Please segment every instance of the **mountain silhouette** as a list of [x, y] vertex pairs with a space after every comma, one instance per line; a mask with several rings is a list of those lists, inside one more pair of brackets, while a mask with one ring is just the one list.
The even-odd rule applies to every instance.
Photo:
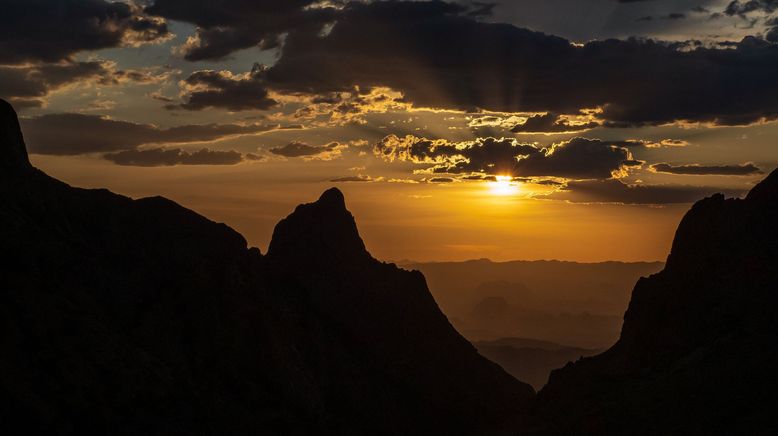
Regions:
[[638, 281], [634, 289], [619, 340], [612, 348], [600, 355], [583, 359], [552, 372], [548, 385], [539, 393], [535, 411], [537, 434], [776, 434], [778, 430], [778, 377], [775, 372], [778, 364], [778, 254], [778, 174], [777, 169], [751, 190], [745, 199], [726, 199], [719, 194], [697, 202], [680, 222], [664, 271]]
[[159, 196], [135, 200], [100, 189], [78, 189], [56, 180], [30, 166], [14, 110], [4, 101], [0, 106], [0, 227], [2, 278], [0, 311], [0, 420], [5, 428], [24, 429], [24, 434], [339, 434], [491, 434], [532, 401], [534, 390], [483, 357], [451, 326], [432, 298], [421, 274], [375, 260], [367, 252], [340, 191], [330, 188], [316, 202], [302, 205], [276, 226], [267, 255], [252, 247], [236, 232]]
[[601, 351], [567, 346], [541, 340], [521, 338], [502, 338], [492, 341], [477, 341], [473, 343], [481, 354], [500, 365], [513, 376], [530, 384], [539, 391], [546, 383], [551, 371], [564, 365], [568, 362], [577, 360], [582, 357], [597, 354]]
[[[778, 301], [778, 170], [772, 173], [743, 199], [726, 199], [720, 194], [697, 202], [681, 221], [664, 269], [636, 283], [618, 342], [603, 354], [580, 359], [552, 372], [547, 385], [535, 396], [532, 388], [481, 356], [450, 324], [430, 294], [423, 274], [375, 260], [367, 251], [341, 192], [330, 188], [315, 202], [299, 206], [276, 226], [267, 254], [249, 246], [240, 234], [160, 196], [135, 200], [100, 189], [78, 189], [52, 178], [30, 164], [15, 112], [5, 101], [0, 103], [0, 423], [22, 434], [209, 435], [213, 434], [462, 435], [523, 434], [774, 434], [778, 432], [778, 317], [774, 316]], [[510, 340], [485, 346], [547, 347], [547, 343]]]

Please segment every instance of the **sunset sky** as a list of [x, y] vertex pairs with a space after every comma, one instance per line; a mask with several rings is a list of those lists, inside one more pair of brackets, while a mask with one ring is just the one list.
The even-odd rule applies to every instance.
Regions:
[[299, 203], [312, 201], [330, 185], [341, 188], [371, 253], [381, 260], [558, 259], [581, 261], [665, 259], [679, 219], [694, 200], [719, 192], [738, 197], [778, 165], [778, 1], [635, 0], [387, 1], [154, 0], [115, 2], [100, 0], [0, 0], [0, 96], [17, 107], [33, 165], [74, 186], [106, 188], [134, 198], [161, 194], [237, 230], [264, 252], [275, 224]]

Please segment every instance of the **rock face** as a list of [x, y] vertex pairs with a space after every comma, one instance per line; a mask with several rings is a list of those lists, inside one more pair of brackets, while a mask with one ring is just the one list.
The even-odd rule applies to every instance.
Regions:
[[77, 189], [53, 179], [29, 165], [14, 111], [4, 101], [0, 107], [0, 327], [0, 420], [6, 428], [24, 428], [31, 434], [491, 434], [532, 399], [534, 391], [482, 356], [452, 328], [429, 293], [423, 275], [374, 260], [365, 249], [340, 191], [329, 190], [316, 202], [300, 206], [277, 226], [267, 256], [247, 247], [242, 235], [161, 197], [132, 200], [103, 190]]
[[606, 353], [578, 361], [552, 373], [549, 384], [539, 393], [536, 413], [538, 433], [617, 434], [775, 434], [778, 429], [778, 377], [775, 372], [778, 366], [778, 169], [752, 190], [745, 199], [726, 199], [720, 194], [697, 202], [680, 223], [665, 269], [661, 272], [637, 282], [625, 318], [620, 340]]
[[29, 170], [31, 167], [23, 140], [16, 113], [10, 104], [0, 98], [0, 143], [2, 146], [0, 164], [0, 170], [7, 173], [12, 171], [15, 172]]

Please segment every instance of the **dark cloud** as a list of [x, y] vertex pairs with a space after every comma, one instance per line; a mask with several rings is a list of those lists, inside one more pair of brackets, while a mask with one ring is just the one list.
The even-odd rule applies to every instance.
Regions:
[[274, 154], [286, 157], [301, 157], [318, 155], [333, 150], [340, 145], [336, 142], [335, 142], [319, 146], [313, 145], [309, 145], [305, 143], [294, 141], [280, 147], [272, 148], [269, 151]]
[[774, 17], [768, 20], [764, 23], [768, 26], [768, 28], [765, 35], [765, 39], [770, 42], [778, 44], [778, 17]]
[[740, 125], [778, 117], [778, 47], [756, 38], [748, 38], [730, 48], [707, 47], [696, 43], [667, 43], [638, 39], [593, 41], [577, 47], [564, 39], [503, 24], [481, 22], [468, 18], [458, 6], [441, 2], [387, 2], [351, 3], [340, 12], [335, 26], [325, 36], [316, 28], [298, 28], [287, 36], [279, 61], [263, 74], [268, 86], [281, 91], [323, 94], [384, 86], [403, 92], [407, 100], [419, 106], [462, 109], [482, 108], [502, 112], [550, 112], [573, 115], [583, 108], [603, 107], [602, 117], [613, 127], [668, 123], [680, 120], [728, 125]]
[[24, 118], [20, 120], [25, 135], [25, 139], [31, 153], [58, 155], [75, 155], [89, 153], [133, 150], [140, 145], [149, 144], [164, 144], [202, 142], [211, 141], [231, 136], [257, 133], [272, 129], [273, 127], [258, 125], [217, 124], [201, 125], [187, 125], [163, 129], [151, 125], [115, 120], [95, 115], [71, 114], [51, 114], [30, 118]]
[[459, 178], [462, 180], [467, 180], [472, 181], [470, 180], [487, 181], [497, 181], [496, 176], [492, 175], [474, 174], [469, 174], [471, 175], [466, 175]]
[[[209, 1], [175, 0], [156, 0], [152, 5], [146, 8], [147, 13], [175, 20], [188, 22], [197, 25], [197, 35], [186, 43], [183, 48], [185, 59], [192, 61], [223, 58], [235, 51], [251, 47], [272, 48], [280, 46], [282, 34], [303, 26], [313, 28], [317, 32], [321, 31], [324, 25], [335, 18], [336, 9], [332, 7], [310, 7], [322, 2], [315, 0], [231, 0]], [[333, 4], [340, 3], [334, 0]]]
[[546, 114], [531, 116], [525, 123], [514, 126], [511, 131], [517, 133], [552, 133], [579, 132], [599, 127], [599, 123], [592, 121], [579, 124], [572, 124], [569, 120], [559, 117], [559, 115], [551, 113]]
[[172, 71], [160, 71], [154, 68], [150, 69], [130, 70], [117, 70], [115, 63], [108, 61], [87, 61], [81, 62], [65, 61], [60, 63], [0, 66], [0, 97], [10, 101], [18, 110], [28, 107], [40, 107], [44, 105], [47, 96], [51, 93], [73, 84], [87, 83], [107, 86], [124, 84], [129, 82], [144, 84], [159, 83], [168, 79]]
[[[14, 106], [37, 107], [43, 105], [45, 97], [51, 92], [70, 84], [92, 79], [99, 81], [109, 80], [112, 75], [111, 64], [98, 61], [88, 62], [68, 62], [53, 64], [10, 66], [0, 66], [0, 97], [10, 101]], [[27, 104], [18, 104], [21, 102], [27, 102]]]
[[346, 176], [332, 179], [331, 182], [372, 182], [377, 180], [367, 175], [357, 175], [355, 176]]
[[774, 26], [776, 27], [773, 27], [769, 30], [768, 31], [765, 36], [766, 40], [778, 44], [778, 26]]
[[546, 196], [545, 198], [568, 201], [575, 203], [610, 203], [654, 205], [684, 203], [690, 203], [719, 192], [724, 193], [729, 196], [742, 196], [747, 190], [724, 190], [713, 187], [705, 187], [681, 185], [629, 185], [617, 180], [590, 180], [588, 181], [571, 181], [566, 184], [566, 188]]
[[[234, 165], [244, 161], [244, 156], [240, 153], [236, 151], [230, 151], [212, 150], [205, 148], [192, 152], [177, 148], [171, 149], [161, 148], [127, 150], [103, 155], [104, 158], [118, 165], [127, 166], [153, 167], [160, 166], [191, 165]], [[251, 157], [247, 160], [253, 160]]]
[[72, 55], [80, 51], [93, 50], [152, 42], [169, 37], [169, 32], [164, 20], [148, 16], [130, 2], [110, 2], [102, 0], [3, 0], [0, 18], [0, 63], [15, 63], [43, 61], [51, 63], [71, 59]]
[[397, 160], [424, 164], [435, 173], [462, 174], [480, 173], [493, 175], [534, 176], [550, 176], [577, 179], [605, 179], [626, 173], [630, 167], [639, 166], [643, 163], [635, 160], [630, 151], [619, 142], [607, 142], [596, 139], [576, 138], [558, 143], [546, 148], [539, 148], [532, 144], [519, 143], [514, 139], [480, 138], [471, 142], [454, 143], [444, 140], [430, 140], [409, 135], [401, 139], [393, 134], [381, 139], [374, 149], [374, 153], [388, 161]]
[[730, 16], [738, 15], [743, 16], [753, 12], [760, 11], [771, 13], [778, 9], [778, 0], [748, 0], [744, 1], [734, 0], [727, 5], [723, 13]]
[[650, 166], [651, 170], [657, 172], [684, 175], [745, 175], [762, 174], [762, 170], [753, 164], [749, 163], [738, 165], [701, 165], [697, 164], [687, 165], [673, 165], [666, 163], [657, 163]]
[[196, 71], [183, 81], [187, 101], [179, 105], [167, 105], [168, 109], [182, 108], [188, 110], [202, 110], [208, 108], [222, 108], [232, 111], [255, 110], [264, 110], [274, 106], [278, 103], [268, 96], [268, 91], [260, 76], [260, 69], [256, 66], [250, 73], [235, 75], [227, 71]]
[[615, 174], [624, 172], [630, 167], [641, 166], [642, 162], [635, 160], [627, 148], [597, 139], [574, 138], [570, 140], [555, 144], [543, 153], [536, 153], [518, 161], [515, 174], [523, 176], [553, 176], [577, 179], [606, 179], [611, 177]]
[[427, 180], [425, 180], [429, 183], [451, 183], [455, 181], [453, 178], [445, 177], [434, 177]]

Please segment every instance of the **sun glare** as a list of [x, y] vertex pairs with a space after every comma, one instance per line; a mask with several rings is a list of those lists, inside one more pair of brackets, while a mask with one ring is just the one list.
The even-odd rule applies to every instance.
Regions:
[[508, 176], [496, 176], [495, 181], [488, 182], [488, 186], [492, 195], [506, 196], [515, 194], [519, 192], [519, 183], [514, 181], [512, 177]]

